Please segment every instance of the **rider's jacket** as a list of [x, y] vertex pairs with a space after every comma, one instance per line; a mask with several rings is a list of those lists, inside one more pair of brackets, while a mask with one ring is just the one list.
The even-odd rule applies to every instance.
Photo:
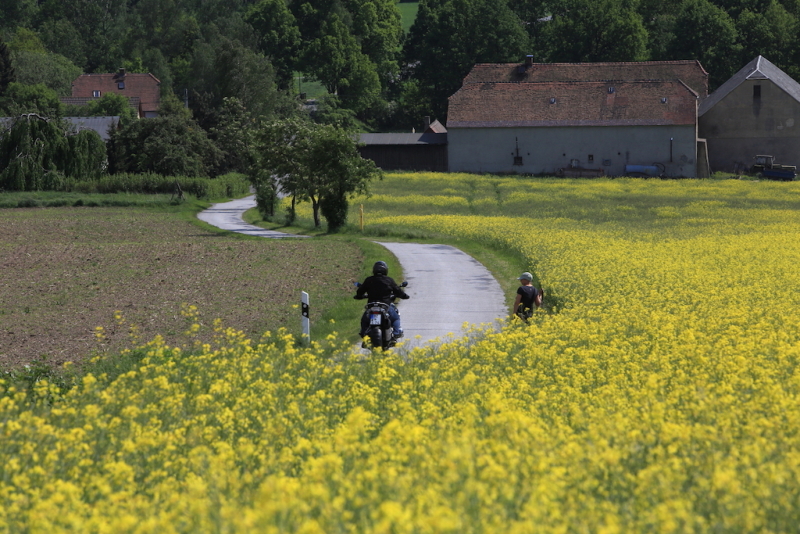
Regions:
[[383, 302], [387, 304], [392, 304], [394, 298], [408, 299], [409, 297], [395, 282], [393, 279], [385, 275], [374, 275], [366, 278], [363, 284], [359, 285], [354, 299], [363, 299], [368, 298], [372, 302]]
[[534, 306], [534, 301], [538, 295], [538, 291], [533, 285], [526, 286], [518, 286], [517, 294], [522, 296], [521, 300], [521, 304], [524, 309], [533, 308]]

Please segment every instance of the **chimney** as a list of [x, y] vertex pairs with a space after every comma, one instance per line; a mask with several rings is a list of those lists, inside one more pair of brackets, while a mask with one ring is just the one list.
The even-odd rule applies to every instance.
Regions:
[[525, 61], [525, 66], [528, 68], [533, 66], [533, 55], [527, 55]]
[[430, 127], [431, 123], [430, 116], [425, 116], [424, 119], [424, 128], [423, 132], [427, 132], [427, 131]]
[[120, 77], [124, 77], [126, 72], [125, 68], [119, 68], [118, 70], [118, 74]]

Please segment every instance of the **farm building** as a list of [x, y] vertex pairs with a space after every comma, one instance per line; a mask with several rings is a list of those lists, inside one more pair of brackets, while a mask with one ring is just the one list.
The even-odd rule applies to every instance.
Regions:
[[[677, 177], [703, 175], [706, 171], [704, 145], [697, 137], [697, 102], [707, 94], [707, 74], [697, 61], [670, 62], [557, 64], [536, 64], [529, 60], [524, 64], [476, 65], [466, 78], [461, 89], [450, 97], [448, 116], [448, 158], [451, 171], [504, 173], [557, 174], [580, 176], [647, 174]], [[698, 170], [698, 150], [701, 162]]]
[[476, 83], [489, 83], [512, 82], [522, 83], [545, 82], [568, 82], [622, 80], [681, 80], [700, 96], [701, 101], [708, 95], [708, 74], [697, 60], [673, 61], [620, 62], [574, 63], [534, 63], [530, 55], [523, 64], [476, 64], [464, 80], [463, 84]]
[[359, 151], [362, 157], [373, 160], [380, 169], [388, 170], [435, 171], [444, 172], [448, 171], [447, 148], [447, 129], [438, 121], [431, 122], [427, 116], [421, 133], [368, 133], [360, 134], [359, 140], [360, 144]]
[[100, 74], [84, 74], [78, 77], [72, 84], [72, 96], [61, 98], [63, 104], [85, 105], [88, 101], [99, 98], [106, 93], [116, 93], [127, 97], [132, 107], [136, 109], [138, 118], [151, 118], [157, 116], [160, 102], [160, 81], [151, 74], [126, 73], [124, 69], [119, 69], [118, 73]]
[[762, 56], [758, 56], [723, 84], [699, 105], [699, 135], [707, 139], [711, 170], [736, 172], [751, 167], [755, 155], [764, 154], [775, 156], [775, 161], [782, 164], [800, 165], [800, 84]]

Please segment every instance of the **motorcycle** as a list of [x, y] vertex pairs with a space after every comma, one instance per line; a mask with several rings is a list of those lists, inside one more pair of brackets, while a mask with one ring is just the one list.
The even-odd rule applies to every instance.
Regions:
[[[394, 331], [391, 319], [389, 315], [390, 305], [383, 302], [376, 301], [366, 303], [364, 314], [368, 315], [368, 319], [369, 328], [367, 332], [367, 336], [370, 340], [372, 348], [380, 348], [386, 350], [395, 346], [398, 338], [394, 336]], [[408, 286], [408, 282], [402, 282], [399, 287], [404, 288]], [[362, 343], [362, 348], [369, 348], [366, 343]], [[360, 283], [356, 282], [354, 286], [359, 287]]]

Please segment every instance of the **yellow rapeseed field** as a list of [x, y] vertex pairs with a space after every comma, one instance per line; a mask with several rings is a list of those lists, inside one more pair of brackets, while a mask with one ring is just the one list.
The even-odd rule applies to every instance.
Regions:
[[153, 339], [142, 367], [112, 381], [91, 375], [61, 398], [48, 383], [39, 383], [33, 400], [6, 387], [0, 404], [0, 532], [68, 532], [527, 533], [797, 532], [800, 524], [800, 220], [800, 184], [738, 181], [556, 180], [418, 174], [389, 176], [365, 203], [368, 225], [405, 228], [466, 238], [518, 252], [547, 292], [546, 311], [537, 311], [530, 326], [511, 323], [496, 333], [477, 334], [404, 357], [391, 353], [360, 359], [343, 340], [330, 348], [299, 348], [281, 331], [250, 340], [237, 330], [218, 325], [216, 343], [182, 351]]

